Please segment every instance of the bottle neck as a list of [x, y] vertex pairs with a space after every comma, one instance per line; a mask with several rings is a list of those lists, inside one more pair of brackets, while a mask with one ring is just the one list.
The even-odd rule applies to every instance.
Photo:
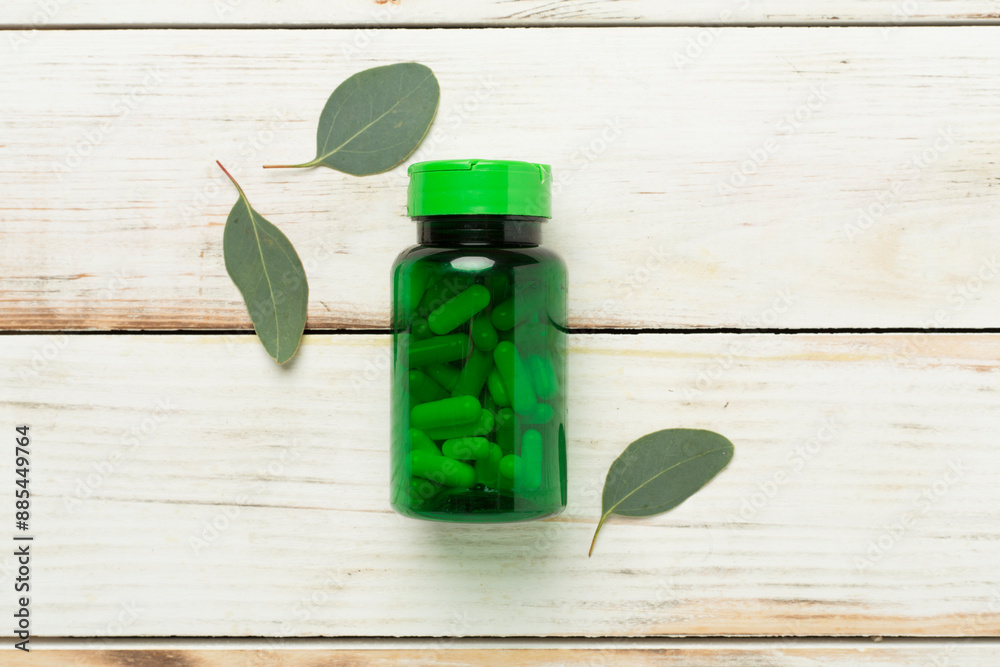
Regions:
[[494, 246], [525, 247], [538, 246], [541, 242], [541, 226], [545, 219], [540, 217], [499, 215], [449, 215], [445, 216], [430, 216], [416, 218], [418, 243], [422, 245], [443, 246]]

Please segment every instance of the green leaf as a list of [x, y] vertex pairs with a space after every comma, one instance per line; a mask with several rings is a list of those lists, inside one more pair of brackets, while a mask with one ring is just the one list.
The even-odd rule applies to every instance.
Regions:
[[295, 353], [305, 326], [308, 292], [308, 286], [303, 266], [293, 246], [284, 234], [252, 208], [244, 193], [236, 181], [222, 165], [218, 163], [239, 191], [239, 199], [231, 210], [224, 230], [223, 249], [226, 268], [231, 278], [242, 294], [258, 337], [268, 353], [280, 364], [288, 361]]
[[679, 505], [705, 485], [729, 464], [734, 452], [734, 446], [728, 439], [712, 431], [689, 429], [667, 429], [648, 434], [631, 443], [612, 464], [606, 478], [602, 499], [603, 513], [594, 535], [590, 550], [592, 555], [597, 536], [607, 518], [612, 514], [628, 516], [648, 516], [665, 512]]
[[269, 165], [264, 168], [297, 168], [323, 165], [352, 175], [363, 176], [384, 172], [400, 164], [414, 151], [424, 138], [434, 118], [438, 106], [440, 91], [437, 79], [428, 67], [417, 63], [400, 63], [362, 71], [348, 78], [330, 96], [320, 117], [317, 135], [317, 157], [312, 161], [296, 165]]

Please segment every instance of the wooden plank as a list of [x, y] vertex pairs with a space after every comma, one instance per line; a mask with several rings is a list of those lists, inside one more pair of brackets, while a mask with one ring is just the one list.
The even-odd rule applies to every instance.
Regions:
[[[40, 636], [520, 636], [831, 635], [996, 636], [1000, 631], [1000, 471], [996, 462], [1000, 345], [998, 335], [600, 335], [571, 337], [570, 506], [558, 519], [503, 527], [446, 525], [403, 519], [388, 509], [388, 336], [309, 336], [290, 368], [277, 367], [251, 336], [9, 336], [0, 338], [0, 402], [5, 430], [27, 422], [33, 435], [34, 631]], [[715, 429], [735, 441], [737, 453], [729, 468], [687, 504], [659, 518], [609, 521], [591, 559], [586, 554], [600, 508], [600, 490], [607, 468], [628, 442], [649, 431], [676, 426]], [[13, 557], [0, 556], [0, 584], [13, 577]], [[3, 456], [0, 475], [12, 480], [11, 459]], [[10, 595], [0, 598], [0, 614], [12, 614]]]
[[995, 3], [985, 0], [926, 0], [907, 2], [896, 0], [843, 0], [807, 3], [788, 0], [678, 0], [667, 3], [660, 0], [523, 0], [514, 3], [502, 0], [464, 0], [458, 3], [441, 0], [414, 2], [387, 0], [368, 2], [307, 0], [290, 5], [257, 0], [218, 0], [211, 2], [176, 0], [168, 5], [157, 3], [117, 3], [112, 0], [52, 0], [48, 2], [13, 1], [0, 7], [0, 26], [17, 28], [87, 26], [360, 26], [588, 26], [690, 24], [747, 24], [780, 25], [790, 23], [824, 24], [879, 23], [898, 25], [914, 23], [994, 20], [1000, 18]]
[[[444, 87], [440, 117], [418, 157], [499, 156], [552, 161], [557, 175], [556, 219], [546, 229], [547, 242], [568, 260], [571, 276], [571, 324], [576, 327], [992, 327], [999, 297], [995, 149], [1000, 137], [993, 101], [1000, 93], [993, 66], [1000, 55], [1000, 28], [907, 29], [887, 34], [876, 28], [843, 30], [789, 29], [654, 29], [296, 31], [134, 31], [47, 33], [5, 59], [0, 88], [0, 142], [9, 153], [0, 182], [0, 326], [9, 329], [246, 329], [250, 324], [238, 292], [226, 276], [221, 255], [222, 226], [236, 195], [212, 161], [219, 157], [238, 174], [255, 205], [291, 237], [304, 260], [311, 283], [310, 328], [387, 328], [390, 262], [415, 236], [404, 214], [406, 170], [360, 180], [323, 169], [285, 172], [255, 168], [310, 154], [318, 111], [332, 87], [355, 70], [392, 61], [418, 59], [434, 67]], [[705, 33], [713, 42], [681, 69], [673, 61]], [[497, 55], [470, 68], [468, 54], [483, 51]]]
[[[0, 89], [0, 142], [9, 153], [0, 183], [0, 323], [6, 329], [109, 329], [248, 328], [249, 319], [221, 258], [222, 226], [236, 195], [213, 162], [218, 157], [237, 173], [255, 205], [290, 236], [303, 258], [312, 284], [308, 327], [319, 329], [388, 327], [390, 262], [415, 236], [404, 215], [406, 170], [360, 180], [324, 169], [285, 172], [256, 166], [310, 155], [318, 112], [333, 85], [363, 67], [414, 58], [434, 67], [444, 87], [440, 116], [418, 157], [495, 156], [551, 161], [557, 176], [556, 218], [546, 229], [547, 243], [566, 257], [571, 273], [571, 324], [575, 327], [992, 327], [999, 297], [995, 149], [1000, 137], [993, 101], [999, 94], [1000, 27], [884, 29], [604, 29], [309, 31], [133, 31], [45, 33], [5, 59]], [[469, 53], [488, 52], [496, 56], [470, 67]]]
[[341, 665], [383, 667], [481, 665], [487, 667], [528, 665], [535, 667], [574, 665], [632, 665], [636, 667], [705, 664], [722, 667], [754, 667], [777, 664], [787, 667], [814, 667], [818, 665], [848, 667], [871, 665], [881, 666], [927, 664], [960, 664], [964, 667], [994, 667], [997, 647], [972, 645], [958, 641], [933, 641], [914, 646], [877, 645], [860, 640], [836, 647], [791, 646], [777, 642], [756, 647], [640, 648], [480, 649], [446, 648], [437, 649], [295, 650], [265, 649], [251, 650], [44, 650], [9, 658], [7, 664], [37, 667], [64, 667], [69, 664], [79, 667], [152, 667], [165, 664], [189, 667], [246, 667], [250, 665], [267, 665], [275, 667], [313, 667], [317, 665]]

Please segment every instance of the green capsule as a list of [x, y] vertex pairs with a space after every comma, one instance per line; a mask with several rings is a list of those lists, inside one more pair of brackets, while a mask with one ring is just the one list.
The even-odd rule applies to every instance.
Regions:
[[484, 311], [472, 319], [470, 333], [474, 346], [478, 349], [487, 352], [492, 351], [496, 346], [498, 342], [498, 335], [496, 330], [491, 322], [490, 316]]
[[548, 320], [564, 328], [567, 326], [567, 313], [566, 309], [567, 301], [567, 286], [564, 281], [551, 281], [548, 285], [548, 292], [546, 302], [546, 312]]
[[498, 406], [505, 407], [510, 407], [510, 400], [504, 387], [499, 373], [495, 367], [490, 372], [487, 379], [487, 385], [491, 398]]
[[495, 488], [501, 492], [512, 492], [514, 487], [514, 482], [512, 478], [507, 478], [502, 475], [498, 474], [496, 486]]
[[547, 356], [537, 355], [530, 355], [527, 360], [527, 365], [531, 375], [533, 386], [539, 399], [546, 400], [554, 398], [558, 393], [558, 380], [556, 376], [555, 370], [550, 360]]
[[449, 397], [450, 393], [447, 391], [422, 371], [414, 369], [409, 371], [409, 387], [411, 395], [416, 403], [425, 403], [439, 400]]
[[452, 365], [443, 363], [433, 363], [426, 365], [423, 369], [426, 374], [443, 387], [449, 392], [453, 389], [458, 381], [460, 374], [460, 370]]
[[475, 484], [475, 469], [468, 464], [446, 457], [423, 451], [415, 451], [410, 453], [410, 466], [412, 475], [426, 479], [444, 485], [459, 488], [467, 488]]
[[491, 315], [491, 320], [496, 329], [503, 331], [507, 331], [513, 329], [515, 325], [514, 299], [510, 298], [496, 305], [493, 309]]
[[461, 370], [457, 381], [452, 390], [452, 396], [463, 395], [479, 396], [493, 367], [493, 354], [475, 349]]
[[412, 329], [413, 340], [420, 340], [428, 338], [433, 335], [432, 334], [425, 318], [414, 319], [411, 329]]
[[472, 396], [457, 396], [414, 406], [411, 410], [411, 423], [412, 427], [423, 430], [433, 439], [437, 439], [430, 433], [431, 429], [474, 421], [479, 415], [482, 408], [478, 399]]
[[554, 349], [563, 343], [565, 335], [549, 322], [526, 322], [517, 327], [515, 334], [518, 340], [532, 340], [536, 345], [550, 349]]
[[496, 415], [498, 408], [490, 395], [488, 391], [484, 391], [481, 397], [481, 401], [483, 408], [489, 410], [492, 414]]
[[496, 413], [495, 421], [496, 429], [496, 442], [501, 448], [504, 454], [510, 454], [514, 452], [515, 446], [516, 436], [518, 428], [518, 420], [511, 408], [503, 408]]
[[478, 460], [475, 465], [476, 477], [477, 483], [492, 487], [497, 485], [499, 470], [499, 465], [503, 455], [501, 448], [495, 444], [491, 444], [489, 448], [489, 452], [487, 456]]
[[551, 405], [544, 403], [538, 403], [534, 411], [528, 415], [525, 415], [522, 419], [524, 424], [544, 424], [549, 422], [554, 416], [554, 410]]
[[425, 315], [448, 299], [441, 299], [439, 295], [441, 294], [443, 289], [442, 284], [443, 279], [439, 278], [429, 284], [423, 293], [421, 300], [419, 301], [415, 312], [419, 314]]
[[409, 290], [405, 307], [412, 309], [416, 308], [420, 302], [430, 281], [432, 268], [429, 264], [423, 263], [417, 263], [413, 268], [409, 275]]
[[498, 471], [501, 477], [507, 478], [508, 480], [512, 480], [515, 478], [520, 462], [520, 457], [513, 454], [507, 454], [499, 461]]
[[426, 315], [456, 296], [472, 285], [474, 281], [472, 277], [466, 274], [451, 274], [442, 277], [430, 284], [423, 296], [418, 306], [418, 312]]
[[531, 382], [530, 375], [517, 349], [513, 343], [505, 341], [498, 344], [494, 352], [495, 362], [505, 389], [510, 398], [515, 414], [530, 414], [535, 408], [537, 404], [537, 398]]
[[428, 316], [427, 321], [432, 332], [439, 335], [447, 334], [471, 319], [488, 305], [490, 298], [489, 291], [481, 285], [473, 285], [456, 296], [433, 310]]
[[427, 287], [429, 274], [431, 267], [424, 263], [416, 263], [407, 271], [398, 272], [394, 277], [394, 287], [393, 322], [397, 330], [405, 329], [410, 326], [415, 315], [416, 309]]
[[556, 446], [557, 464], [556, 473], [561, 479], [560, 483], [561, 489], [561, 502], [565, 505], [567, 501], [567, 493], [566, 476], [567, 472], [566, 445], [566, 441], [564, 424], [559, 424]]
[[461, 360], [468, 356], [470, 348], [469, 339], [467, 335], [459, 333], [443, 336], [435, 336], [429, 339], [414, 341], [409, 345], [409, 367], [417, 367], [436, 362], [447, 362]]
[[508, 297], [507, 291], [509, 287], [510, 281], [506, 273], [499, 272], [495, 272], [489, 274], [486, 278], [486, 285], [491, 294], [491, 299], [493, 303], [499, 303]]
[[498, 427], [507, 427], [516, 417], [512, 409], [508, 407], [499, 410], [495, 416], [495, 422]]
[[533, 283], [517, 290], [514, 296], [499, 303], [494, 306], [491, 317], [494, 326], [500, 330], [510, 330], [524, 322], [538, 322], [542, 320], [542, 311], [545, 304], [545, 293], [537, 284]]
[[477, 419], [462, 423], [428, 429], [426, 433], [432, 440], [445, 440], [469, 436], [487, 436], [494, 430], [495, 420], [493, 414], [488, 410], [482, 408]]
[[460, 460], [477, 460], [485, 458], [489, 455], [491, 444], [486, 438], [480, 437], [462, 437], [443, 441], [441, 452], [447, 457]]
[[409, 428], [408, 435], [410, 451], [424, 451], [439, 455], [441, 454], [441, 451], [435, 443], [421, 430], [414, 428]]
[[521, 443], [519, 475], [517, 480], [518, 485], [528, 490], [537, 490], [541, 484], [543, 459], [543, 443], [541, 434], [537, 430], [531, 429], [524, 432]]
[[409, 488], [409, 501], [415, 508], [422, 508], [439, 492], [442, 486], [426, 479], [414, 477], [410, 479]]

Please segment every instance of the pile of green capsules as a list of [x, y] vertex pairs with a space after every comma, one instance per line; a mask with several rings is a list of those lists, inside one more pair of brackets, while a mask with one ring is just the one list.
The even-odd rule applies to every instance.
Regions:
[[562, 333], [549, 321], [544, 279], [526, 280], [518, 273], [515, 290], [507, 273], [492, 272], [477, 279], [464, 274], [450, 274], [434, 282], [419, 295], [413, 293], [411, 303], [418, 304], [409, 315], [409, 336], [404, 348], [408, 367], [409, 427], [406, 434], [409, 463], [411, 501], [416, 507], [427, 503], [443, 489], [453, 491], [481, 485], [483, 489], [516, 493], [537, 491], [542, 487], [549, 441], [555, 438], [563, 411], [560, 376], [563, 372]]

